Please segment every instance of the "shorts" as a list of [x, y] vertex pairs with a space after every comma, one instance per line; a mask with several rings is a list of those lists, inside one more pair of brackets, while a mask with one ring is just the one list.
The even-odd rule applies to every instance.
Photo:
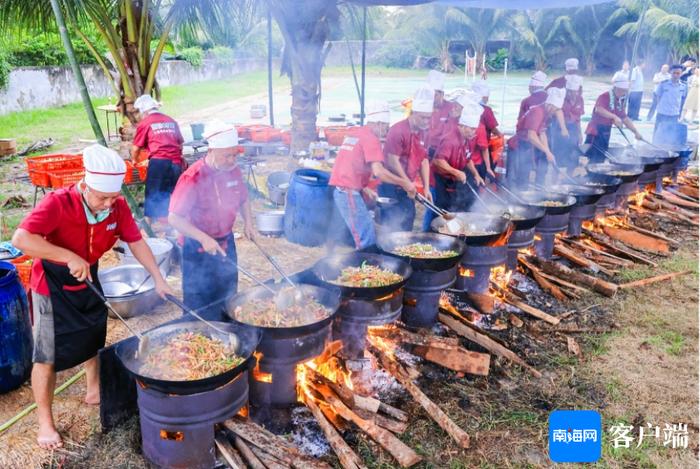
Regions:
[[32, 359], [32, 363], [54, 364], [55, 360], [55, 349], [54, 316], [50, 296], [42, 295], [32, 291], [32, 305], [34, 321], [33, 331], [34, 345]]

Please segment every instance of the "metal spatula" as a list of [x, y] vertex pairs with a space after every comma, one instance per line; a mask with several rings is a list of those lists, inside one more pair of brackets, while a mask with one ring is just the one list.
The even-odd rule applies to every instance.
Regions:
[[294, 290], [293, 298], [296, 303], [300, 303], [304, 302], [305, 298], [303, 292], [299, 286], [291, 280], [274, 258], [262, 248], [258, 242], [254, 240], [251, 240], [253, 243], [280, 274], [291, 286]]
[[[127, 296], [139, 291], [142, 286], [152, 277], [150, 273], [151, 272], [146, 272], [146, 274], [143, 280], [137, 286], [122, 294], [119, 296]], [[165, 257], [157, 264], [157, 268], [160, 269], [160, 268], [166, 259], [167, 261], [167, 257]]]
[[164, 297], [169, 301], [177, 306], [185, 312], [193, 316], [211, 328], [227, 336], [229, 348], [235, 353], [238, 349], [240, 342], [237, 336], [234, 334], [224, 330], [213, 324], [202, 317], [195, 311], [187, 306], [181, 301], [173, 295], [167, 294]]
[[92, 282], [87, 279], [83, 280], [88, 286], [102, 301], [105, 305], [126, 327], [139, 340], [137, 352], [137, 356], [144, 355], [148, 347], [149, 338], [132, 329], [123, 317], [115, 310], [107, 299], [102, 294]]
[[288, 295], [281, 294], [281, 292], [275, 290], [252, 274], [238, 265], [238, 264], [227, 257], [224, 257], [224, 260], [229, 263], [235, 267], [241, 272], [257, 284], [261, 286], [270, 292], [273, 296], [276, 306], [278, 310], [284, 310], [289, 308], [293, 303], [293, 299], [291, 302]]

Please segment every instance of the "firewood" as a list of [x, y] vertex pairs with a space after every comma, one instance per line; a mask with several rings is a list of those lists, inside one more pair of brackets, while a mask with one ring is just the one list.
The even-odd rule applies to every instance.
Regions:
[[340, 398], [345, 404], [354, 409], [359, 409], [368, 411], [372, 413], [377, 413], [379, 410], [381, 402], [375, 398], [362, 396], [349, 389], [344, 383], [331, 380], [319, 373], [307, 364], [306, 367], [307, 372], [311, 378], [329, 386]]
[[270, 454], [253, 445], [249, 445], [250, 449], [253, 453], [268, 469], [291, 469], [291, 466], [276, 458]]
[[560, 327], [552, 330], [553, 332], [570, 333], [586, 333], [601, 334], [610, 332], [613, 329], [602, 327], [585, 327], [583, 328], [579, 327], [575, 327]]
[[360, 409], [353, 409], [360, 417], [373, 422], [379, 426], [388, 430], [397, 435], [404, 433], [408, 427], [408, 423], [399, 421], [385, 416], [381, 414], [375, 413]]
[[658, 202], [647, 199], [643, 199], [641, 206], [647, 210], [656, 211], [660, 210], [661, 206]]
[[240, 453], [245, 462], [253, 469], [266, 469], [266, 467], [259, 458], [255, 455], [242, 438], [236, 436], [234, 439], [234, 443], [235, 447]]
[[681, 185], [678, 189], [679, 192], [693, 198], [697, 200], [699, 197], [699, 193], [698, 188], [689, 186], [687, 185]]
[[446, 348], [450, 349], [459, 345], [459, 341], [457, 338], [447, 337], [440, 337], [433, 335], [427, 335], [411, 332], [399, 327], [393, 328], [383, 328], [371, 329], [370, 334], [386, 338], [392, 338], [398, 341], [414, 345], [421, 345], [439, 348]]
[[415, 354], [427, 360], [454, 371], [484, 376], [489, 375], [490, 355], [466, 350], [460, 347], [451, 350], [422, 346], [417, 346], [413, 348]]
[[316, 419], [330, 445], [333, 449], [341, 464], [344, 469], [366, 469], [362, 461], [352, 449], [337, 432], [333, 426], [328, 421], [318, 406], [317, 406], [312, 397], [305, 392], [303, 397], [304, 402]]
[[700, 205], [696, 202], [689, 201], [677, 196], [678, 195], [673, 194], [668, 191], [664, 190], [659, 194], [654, 192], [654, 196], [661, 197], [666, 201], [677, 206], [687, 208], [696, 209], [700, 208]]
[[575, 283], [583, 285], [599, 293], [610, 297], [614, 296], [618, 288], [616, 284], [602, 280], [592, 276], [574, 270], [556, 262], [543, 260], [538, 258], [537, 261], [540, 267], [547, 273], [560, 277], [564, 277]]
[[576, 285], [561, 279], [553, 275], [548, 274], [540, 270], [539, 273], [542, 277], [553, 282], [557, 283], [562, 286], [574, 290], [589, 293], [593, 293], [590, 289]]
[[631, 223], [627, 223], [623, 225], [626, 228], [634, 230], [638, 232], [667, 242], [671, 245], [678, 247], [680, 243], [673, 239], [669, 238], [664, 235], [660, 233], [654, 232], [637, 226]]
[[540, 271], [536, 267], [529, 263], [520, 256], [519, 255], [518, 261], [529, 270], [534, 279], [543, 290], [548, 292], [558, 300], [561, 301], [565, 301], [569, 298], [564, 294], [560, 288], [550, 282], [540, 274]]
[[581, 352], [579, 344], [576, 341], [573, 337], [567, 336], [566, 335], [567, 347], [568, 351], [574, 355], [579, 357], [581, 356]]
[[510, 313], [508, 317], [509, 321], [516, 327], [520, 328], [524, 326], [524, 322], [514, 314]]
[[313, 385], [316, 390], [322, 394], [325, 401], [343, 418], [356, 424], [365, 433], [392, 455], [402, 467], [409, 467], [414, 465], [421, 461], [422, 457], [417, 454], [414, 450], [407, 446], [393, 434], [389, 431], [382, 428], [370, 421], [362, 418], [345, 405], [329, 387], [324, 385]]
[[643, 252], [659, 255], [668, 256], [669, 254], [669, 247], [667, 242], [633, 231], [605, 226], [603, 228], [604, 233], [610, 237], [625, 244], [630, 247]]
[[215, 446], [228, 465], [232, 469], [246, 469], [247, 467], [236, 450], [232, 446], [223, 434], [218, 433], [215, 437]]
[[655, 267], [659, 266], [656, 263], [642, 255], [631, 251], [614, 243], [613, 240], [605, 235], [583, 228], [586, 235], [590, 237], [598, 243], [602, 245], [606, 248], [611, 249], [612, 251], [625, 256], [638, 262]]
[[669, 211], [679, 215], [693, 219], [697, 216], [697, 214], [689, 211], [675, 204], [670, 202], [663, 198], [664, 197], [659, 196], [656, 200], [662, 210]]
[[469, 435], [444, 413], [444, 411], [427, 397], [419, 388], [406, 374], [399, 363], [372, 346], [370, 346], [370, 351], [375, 354], [384, 369], [394, 376], [411, 395], [416, 402], [420, 404], [431, 418], [456, 441], [458, 445], [463, 448], [469, 448], [470, 443], [470, 439]]
[[662, 281], [668, 280], [676, 277], [681, 276], [688, 274], [692, 272], [691, 270], [686, 270], [684, 271], [664, 274], [644, 279], [621, 284], [619, 288], [625, 289], [634, 288], [643, 286]]
[[443, 313], [439, 313], [438, 317], [440, 321], [451, 329], [456, 333], [469, 340], [481, 346], [490, 352], [507, 359], [521, 366], [533, 375], [539, 379], [543, 375], [537, 370], [529, 365], [520, 357], [506, 347], [486, 336], [470, 328], [463, 323]]
[[226, 420], [223, 424], [226, 428], [238, 436], [242, 438], [251, 445], [255, 446], [268, 453], [276, 458], [293, 467], [304, 468], [304, 467], [320, 469], [329, 468], [329, 465], [303, 454], [292, 444], [283, 438], [270, 432], [262, 427], [250, 421], [243, 420], [238, 418]]
[[669, 193], [686, 201], [698, 203], [698, 198], [684, 193], [669, 186], [668, 186], [664, 188], [664, 191]]
[[490, 295], [469, 292], [465, 295], [467, 298], [480, 313], [488, 315], [493, 313], [495, 305], [495, 298]]
[[324, 350], [314, 361], [317, 363], [324, 363], [343, 349], [343, 344], [341, 340], [336, 340], [327, 344]]
[[621, 258], [603, 250], [603, 246], [600, 246], [590, 239], [587, 239], [585, 243], [583, 242], [567, 238], [561, 238], [562, 241], [595, 254], [602, 256], [619, 265], [628, 267], [634, 264], [631, 260]]
[[554, 253], [569, 260], [573, 263], [589, 269], [595, 273], [600, 272], [612, 277], [613, 273], [607, 269], [584, 257], [579, 256], [570, 249], [567, 248], [560, 243], [555, 243], [554, 249]]
[[518, 308], [524, 312], [532, 316], [554, 325], [558, 324], [561, 320], [559, 318], [552, 316], [515, 298], [509, 291], [502, 288], [493, 282], [492, 286], [503, 295], [504, 301]]
[[409, 418], [407, 413], [383, 402], [380, 402], [380, 411], [386, 414], [399, 421], [403, 422], [407, 422]]

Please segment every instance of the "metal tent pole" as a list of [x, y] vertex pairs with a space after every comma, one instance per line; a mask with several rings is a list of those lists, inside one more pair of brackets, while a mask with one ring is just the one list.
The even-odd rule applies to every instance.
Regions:
[[361, 91], [360, 114], [360, 125], [364, 125], [365, 111], [365, 104], [366, 66], [366, 50], [367, 28], [367, 8], [365, 5], [363, 8], [363, 30], [362, 41], [361, 64]]
[[507, 79], [508, 61], [508, 57], [506, 57], [504, 63], [503, 84], [502, 91], [501, 114], [500, 116], [501, 122], [505, 119], [504, 113], [505, 111], [505, 107], [506, 85]]
[[268, 4], [267, 21], [267, 61], [268, 97], [269, 117], [270, 125], [274, 127], [274, 106], [272, 78], [272, 19], [271, 10]]

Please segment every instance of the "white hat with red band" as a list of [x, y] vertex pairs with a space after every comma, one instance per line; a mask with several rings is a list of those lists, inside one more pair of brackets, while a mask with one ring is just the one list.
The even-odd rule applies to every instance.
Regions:
[[115, 151], [98, 144], [94, 144], [87, 147], [83, 150], [83, 161], [85, 169], [85, 174], [84, 181], [90, 188], [101, 192], [110, 193], [120, 192], [126, 171], [126, 164], [120, 155]]
[[390, 123], [390, 110], [389, 105], [387, 101], [370, 101], [367, 105], [367, 110], [365, 116], [366, 123], [373, 122]]
[[208, 148], [213, 149], [232, 148], [238, 146], [239, 144], [238, 134], [235, 126], [218, 121], [214, 121], [213, 123], [207, 124], [203, 136], [206, 140], [208, 144]]

